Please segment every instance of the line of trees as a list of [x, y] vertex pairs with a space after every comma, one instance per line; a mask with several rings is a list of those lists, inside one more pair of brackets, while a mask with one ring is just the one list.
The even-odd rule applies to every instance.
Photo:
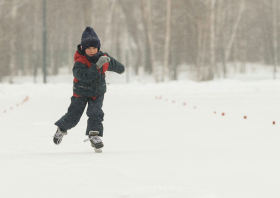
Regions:
[[[152, 0], [83, 0], [79, 1], [71, 0], [47, 0], [47, 67], [48, 75], [57, 75], [62, 67], [68, 68], [70, 74], [74, 62], [73, 57], [76, 47], [80, 43], [81, 35], [86, 26], [93, 27], [101, 40], [101, 50], [107, 52], [130, 68], [137, 76], [141, 67], [148, 74], [153, 75], [156, 82], [168, 80], [176, 80], [181, 71], [186, 69], [181, 65], [186, 65], [193, 79], [199, 81], [211, 80], [215, 77], [227, 77], [228, 71], [228, 63], [242, 63], [241, 73], [247, 63], [258, 63], [275, 66], [275, 74], [279, 53], [279, 22], [277, 14], [279, 10], [279, 0]], [[33, 75], [36, 83], [36, 76], [42, 71], [43, 59], [43, 0], [0, 0], [0, 81], [7, 76], [12, 84], [15, 75]]]

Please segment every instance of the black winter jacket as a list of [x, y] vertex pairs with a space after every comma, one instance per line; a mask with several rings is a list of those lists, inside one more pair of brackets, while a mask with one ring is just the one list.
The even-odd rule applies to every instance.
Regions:
[[105, 72], [108, 71], [113, 71], [120, 74], [124, 72], [125, 70], [124, 66], [112, 57], [110, 56], [106, 53], [104, 53], [104, 55], [109, 57], [110, 58], [110, 62], [103, 65], [101, 69], [97, 69], [96, 64], [89, 61], [81, 52], [78, 47], [78, 49], [76, 52], [74, 57], [75, 63], [72, 70], [74, 75], [73, 90], [74, 96], [85, 96], [96, 97], [106, 92], [106, 85], [105, 76], [106, 78]]

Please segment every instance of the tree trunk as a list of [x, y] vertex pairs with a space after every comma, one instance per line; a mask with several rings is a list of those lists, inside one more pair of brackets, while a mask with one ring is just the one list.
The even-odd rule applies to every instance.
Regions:
[[126, 52], [126, 72], [125, 70], [126, 76], [126, 82], [129, 83], [129, 54], [127, 50]]
[[224, 37], [224, 33], [223, 29], [225, 17], [225, 11], [223, 6], [224, 0], [217, 0], [217, 21], [216, 28], [217, 36], [217, 40], [219, 41], [216, 46], [218, 54], [217, 52], [216, 57], [216, 63], [221, 63], [217, 65], [216, 64], [216, 68], [214, 68], [215, 72], [215, 75], [219, 78], [220, 78], [223, 72], [222, 67], [223, 69], [223, 60], [222, 56], [224, 48], [223, 49], [224, 44], [223, 37]]
[[216, 67], [216, 56], [215, 49], [216, 51], [215, 42], [215, 32], [216, 28], [215, 21], [215, 8], [216, 0], [211, 0], [211, 4], [210, 19], [210, 65], [208, 77], [208, 80], [212, 80], [214, 78], [213, 71]]
[[154, 48], [152, 32], [152, 23], [151, 12], [150, 1], [142, 0], [143, 5], [144, 9], [144, 18], [147, 24], [147, 28], [146, 33], [148, 37], [148, 42], [150, 58], [150, 63], [152, 70], [153, 75], [156, 83], [157, 81], [158, 83], [158, 72], [156, 67], [154, 63]]
[[144, 63], [144, 71], [150, 74], [152, 74], [152, 68], [150, 58], [151, 54], [150, 53], [150, 47], [148, 43], [148, 28], [146, 12], [145, 2], [144, 1], [146, 0], [143, 0], [141, 1], [142, 15], [143, 20], [144, 34], [145, 32], [144, 37], [145, 37], [144, 40], [145, 44], [144, 51], [144, 57], [145, 59], [143, 65]]
[[84, 0], [83, 3], [84, 3], [83, 7], [83, 11], [82, 12], [84, 15], [84, 20], [85, 26], [91, 26], [92, 18], [92, 2], [93, 4], [92, 0]]
[[171, 0], [166, 0], [167, 6], [166, 26], [165, 42], [164, 51], [164, 63], [163, 68], [162, 77], [161, 81], [165, 81], [165, 77], [167, 77], [169, 72], [168, 73], [169, 58], [169, 54], [170, 48], [169, 50], [170, 42], [170, 35], [171, 27], [170, 29], [171, 17]]
[[278, 45], [277, 38], [278, 34], [277, 29], [277, 0], [273, 0], [272, 2], [273, 16], [273, 59], [274, 69], [274, 73], [273, 78], [276, 79], [276, 70], [278, 62], [278, 49], [277, 51]]
[[237, 30], [239, 26], [240, 21], [244, 10], [245, 10], [245, 3], [243, 2], [242, 1], [239, 9], [239, 12], [233, 27], [233, 29], [231, 33], [230, 39], [226, 48], [225, 56], [225, 60], [227, 61], [230, 55], [232, 48], [232, 46], [236, 36]]
[[72, 73], [73, 63], [74, 65], [73, 52], [74, 54], [75, 50], [73, 50], [73, 42], [72, 31], [70, 30], [68, 34], [68, 56], [67, 54], [68, 62], [68, 71], [70, 75]]
[[[39, 58], [37, 57], [39, 49], [38, 48], [38, 36], [39, 34], [38, 29], [40, 28], [33, 28], [33, 36], [32, 41], [33, 39], [32, 46], [32, 62], [33, 78], [33, 82], [36, 83], [37, 81], [36, 77], [37, 77], [38, 62]], [[37, 4], [33, 4], [33, 10], [34, 8], [33, 17], [33, 27], [37, 27], [39, 23], [38, 17], [36, 15], [39, 13], [34, 10], [38, 10], [38, 6], [35, 5]]]
[[17, 0], [12, 0], [12, 12], [11, 16], [12, 22], [11, 24], [13, 24], [11, 30], [10, 48], [10, 75], [9, 82], [12, 83], [13, 83], [14, 75], [15, 75], [16, 53], [16, 45], [15, 47], [16, 41], [16, 27], [15, 23], [16, 23], [17, 9]]
[[112, 24], [114, 12], [115, 12], [116, 4], [116, 0], [113, 0], [111, 4], [110, 11], [107, 13], [109, 13], [107, 18], [107, 22], [105, 32], [105, 37], [104, 46], [108, 47], [109, 48], [113, 47], [112, 46], [112, 42], [113, 34], [112, 30], [113, 24]]
[[135, 75], [138, 75], [139, 71], [139, 67], [141, 64], [141, 56], [142, 58], [141, 48], [138, 36], [138, 27], [137, 29], [138, 22], [134, 14], [132, 13], [136, 10], [134, 9], [132, 9], [134, 2], [130, 3], [126, 2], [123, 0], [118, 0], [122, 8], [124, 16], [125, 16], [128, 34], [129, 34], [129, 38], [133, 39], [136, 45], [136, 49], [133, 49], [131, 42], [129, 42], [130, 44], [130, 48], [132, 51], [136, 51], [136, 53], [132, 53], [134, 58], [137, 60], [133, 61], [135, 63], [134, 72], [135, 70]]

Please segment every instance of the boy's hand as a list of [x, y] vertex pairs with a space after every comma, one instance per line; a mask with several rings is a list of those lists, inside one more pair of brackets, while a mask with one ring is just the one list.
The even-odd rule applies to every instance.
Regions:
[[104, 65], [102, 64], [108, 63], [110, 60], [111, 59], [107, 56], [101, 56], [97, 62], [96, 65], [97, 65], [99, 69]]

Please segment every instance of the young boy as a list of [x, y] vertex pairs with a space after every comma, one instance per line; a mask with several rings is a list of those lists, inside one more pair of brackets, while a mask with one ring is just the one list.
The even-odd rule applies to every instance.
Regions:
[[87, 111], [88, 120], [87, 124], [86, 135], [88, 135], [92, 146], [94, 147], [96, 152], [102, 152], [101, 148], [104, 146], [100, 138], [103, 137], [103, 125], [102, 123], [104, 115], [102, 110], [102, 106], [106, 90], [105, 71], [113, 71], [120, 74], [124, 73], [125, 69], [123, 65], [107, 54], [100, 51], [101, 44], [99, 39], [93, 28], [87, 26], [82, 35], [81, 44], [77, 46], [77, 50], [74, 57], [75, 63], [73, 69], [72, 69], [74, 77], [73, 88], [73, 95], [71, 98], [71, 103], [66, 114], [58, 120], [55, 124], [58, 127], [53, 139], [55, 144], [60, 144], [64, 135], [67, 135], [67, 131], [77, 125], [82, 115], [87, 104], [88, 104]]

